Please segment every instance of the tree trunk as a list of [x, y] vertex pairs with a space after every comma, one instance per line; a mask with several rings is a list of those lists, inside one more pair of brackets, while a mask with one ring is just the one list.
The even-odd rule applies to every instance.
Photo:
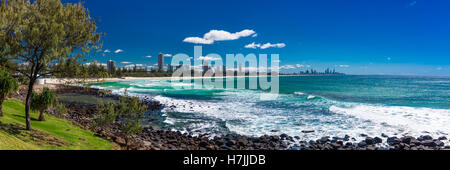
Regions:
[[41, 111], [40, 110], [39, 121], [45, 121], [44, 112], [45, 111]]
[[25, 103], [25, 112], [26, 126], [26, 130], [31, 130], [31, 122], [30, 113], [31, 101], [30, 101], [33, 90], [35, 79], [36, 78], [31, 78], [29, 83], [27, 95]]

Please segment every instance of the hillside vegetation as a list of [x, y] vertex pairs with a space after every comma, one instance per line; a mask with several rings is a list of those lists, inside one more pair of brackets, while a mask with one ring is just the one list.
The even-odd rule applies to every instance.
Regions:
[[4, 117], [0, 117], [0, 150], [110, 150], [114, 149], [114, 144], [111, 142], [95, 136], [93, 132], [81, 128], [68, 121], [51, 116], [47, 116], [46, 121], [41, 122], [37, 120], [39, 114], [35, 112], [31, 112], [33, 130], [29, 131], [25, 130], [24, 106], [21, 101], [14, 99], [9, 99], [3, 103]]

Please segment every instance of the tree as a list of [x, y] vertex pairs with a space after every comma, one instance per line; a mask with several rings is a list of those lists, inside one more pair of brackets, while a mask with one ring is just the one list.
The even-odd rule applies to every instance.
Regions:
[[12, 92], [17, 90], [19, 86], [18, 85], [16, 79], [13, 78], [8, 72], [3, 69], [0, 68], [0, 117], [3, 117], [2, 105], [7, 96]]
[[119, 103], [112, 103], [108, 104], [100, 105], [98, 114], [93, 120], [94, 127], [109, 128], [115, 124], [120, 131], [119, 135], [124, 138], [127, 150], [129, 146], [129, 137], [134, 134], [141, 132], [143, 128], [142, 128], [141, 124], [143, 116], [147, 112], [148, 108], [145, 104], [140, 101], [137, 97], [122, 97], [119, 99]]
[[44, 112], [50, 108], [54, 103], [56, 100], [56, 96], [54, 92], [49, 89], [46, 86], [40, 94], [33, 93], [31, 99], [31, 109], [37, 111], [39, 111], [40, 115], [38, 120], [41, 121], [45, 121]]
[[30, 111], [31, 104], [30, 100], [33, 90], [34, 84], [39, 77], [52, 75], [54, 71], [50, 69], [49, 64], [55, 61], [75, 56], [86, 55], [93, 49], [99, 48], [101, 34], [96, 32], [97, 28], [96, 23], [91, 17], [88, 11], [83, 6], [82, 2], [76, 4], [68, 3], [64, 4], [59, 0], [39, 0], [31, 2], [28, 0], [9, 0], [0, 5], [0, 16], [2, 24], [0, 24], [1, 45], [5, 46], [3, 54], [7, 56], [9, 60], [16, 61], [23, 65], [15, 70], [29, 78], [27, 95], [25, 101], [26, 130], [31, 130]]

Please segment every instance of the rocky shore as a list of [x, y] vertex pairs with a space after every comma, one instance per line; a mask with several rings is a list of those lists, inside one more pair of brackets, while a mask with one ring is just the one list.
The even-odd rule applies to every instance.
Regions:
[[[358, 141], [354, 138], [347, 135], [343, 137], [326, 137], [313, 141], [303, 141], [299, 136], [293, 137], [284, 134], [277, 136], [271, 136], [251, 137], [234, 134], [228, 134], [211, 138], [210, 136], [204, 135], [197, 136], [192, 134], [173, 131], [166, 129], [157, 129], [150, 127], [145, 127], [143, 131], [131, 137], [128, 148], [134, 150], [450, 150], [450, 146], [445, 146], [449, 139], [444, 136], [434, 140], [431, 136], [426, 135], [418, 137], [407, 136], [399, 137], [390, 137], [384, 134], [379, 137], [375, 137], [363, 136], [366, 140]], [[92, 105], [76, 103], [64, 102], [69, 112], [63, 118], [73, 121], [86, 129], [90, 129], [90, 122], [96, 112], [96, 105]], [[72, 93], [117, 99], [118, 96], [111, 95], [101, 90], [88, 88], [68, 86], [61, 86], [56, 89], [58, 94]], [[121, 146], [125, 146], [125, 140], [118, 136], [120, 131], [113, 127], [110, 129], [94, 129], [95, 133], [99, 136], [115, 142]], [[149, 106], [149, 110], [154, 111], [164, 107], [158, 102], [143, 98], [144, 102]], [[302, 131], [302, 133], [314, 133], [314, 131]]]

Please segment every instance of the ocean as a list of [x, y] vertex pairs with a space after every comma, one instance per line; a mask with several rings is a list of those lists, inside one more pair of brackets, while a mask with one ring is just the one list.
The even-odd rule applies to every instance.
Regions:
[[[384, 133], [389, 136], [398, 136], [409, 135], [417, 137], [421, 135], [429, 135], [436, 137], [450, 135], [450, 77], [387, 76], [346, 76], [286, 76], [280, 77], [280, 91], [277, 99], [269, 100], [260, 100], [260, 94], [268, 92], [263, 90], [239, 89], [207, 88], [203, 89], [181, 89], [176, 86], [190, 86], [196, 83], [172, 83], [168, 80], [131, 81], [109, 82], [92, 85], [98, 88], [111, 90], [117, 94], [122, 94], [126, 91], [130, 95], [153, 98], [166, 106], [160, 113], [154, 113], [162, 117], [163, 126], [170, 129], [199, 134], [204, 133], [212, 135], [233, 133], [250, 136], [274, 135], [287, 134], [291, 136], [297, 136], [302, 140], [314, 140], [325, 136], [338, 137], [350, 136], [362, 139], [364, 135], [373, 136], [380, 136]], [[301, 131], [315, 131], [312, 133], [305, 133]]]

